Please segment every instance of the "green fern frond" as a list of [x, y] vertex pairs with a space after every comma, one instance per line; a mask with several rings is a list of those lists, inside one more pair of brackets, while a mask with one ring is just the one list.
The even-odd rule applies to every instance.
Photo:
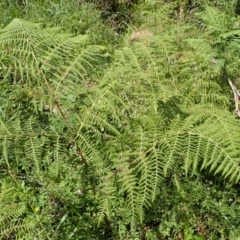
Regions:
[[25, 84], [29, 91], [34, 98], [35, 103], [42, 102], [49, 98], [57, 101], [61, 98], [75, 93], [77, 84], [89, 77], [94, 69], [96, 73], [109, 61], [109, 57], [106, 53], [105, 47], [99, 46], [88, 46], [87, 36], [80, 36], [74, 37], [49, 30], [42, 27], [38, 24], [31, 23], [20, 19], [14, 19], [7, 27], [0, 32], [0, 40], [1, 52], [0, 56], [1, 62], [0, 67], [0, 71], [5, 80], [11, 83], [18, 83]]
[[202, 39], [188, 39], [187, 41], [191, 48], [192, 47], [196, 52], [196, 56], [200, 57], [209, 62], [210, 65], [210, 63], [212, 58], [214, 58], [217, 54], [213, 51], [212, 47], [206, 40]]
[[205, 25], [207, 29], [209, 34], [219, 34], [227, 31], [228, 29], [228, 24], [232, 22], [229, 16], [226, 14], [213, 7], [209, 6], [205, 6], [205, 10], [201, 13], [198, 14], [201, 18], [207, 24]]
[[183, 159], [184, 163], [184, 167], [186, 174], [191, 170], [193, 174], [198, 169], [203, 169], [207, 168], [212, 172], [221, 174], [232, 182], [239, 182], [240, 178], [240, 170], [239, 165], [240, 157], [238, 152], [235, 150], [239, 148], [240, 140], [239, 142], [237, 135], [237, 120], [227, 112], [223, 110], [212, 108], [205, 108], [199, 107], [194, 109], [199, 112], [183, 120], [179, 119], [175, 126], [171, 128], [171, 131], [164, 143], [167, 147], [165, 150], [167, 154], [167, 158], [164, 159], [164, 163], [165, 175], [168, 170], [173, 168], [176, 158]]
[[113, 203], [114, 201], [116, 205], [117, 203], [117, 196], [116, 188], [114, 185], [114, 180], [116, 176], [117, 175], [113, 172], [115, 171], [110, 171], [110, 172], [106, 174], [102, 180], [102, 184], [99, 185], [99, 193], [100, 197], [99, 200], [100, 204], [99, 205], [98, 220], [98, 224], [102, 223], [106, 217], [107, 217], [109, 221], [112, 221], [112, 219], [114, 208]]
[[[165, 63], [166, 59], [171, 57], [167, 55], [173, 50], [167, 50], [163, 51], [162, 41], [157, 38], [151, 41], [154, 48], [148, 47], [142, 43], [135, 43], [130, 50], [130, 48], [124, 48], [121, 50], [116, 51], [113, 65], [114, 67], [114, 72], [112, 71], [107, 72], [106, 79], [108, 81], [115, 82], [117, 78], [119, 81], [115, 83], [112, 95], [122, 99], [124, 99], [116, 94], [120, 93], [125, 95], [125, 104], [130, 106], [131, 111], [135, 111], [135, 106], [144, 105], [146, 109], [148, 105], [148, 110], [156, 112], [158, 111], [158, 101], [160, 100], [166, 101], [174, 95], [176, 95], [177, 90], [175, 84], [172, 79], [170, 80], [166, 79], [166, 74], [169, 74], [171, 66]], [[136, 97], [136, 92], [141, 92], [141, 96]], [[150, 93], [150, 101], [148, 101], [149, 97]], [[156, 56], [158, 53], [158, 59]], [[172, 61], [169, 58], [168, 61]]]
[[121, 194], [127, 193], [126, 202], [126, 206], [127, 206], [126, 210], [129, 209], [131, 214], [131, 217], [130, 217], [133, 228], [134, 229], [139, 218], [142, 214], [143, 209], [137, 209], [136, 198], [137, 200], [137, 186], [138, 180], [136, 174], [134, 173], [134, 169], [130, 168], [130, 166], [125, 165], [123, 170], [119, 176], [119, 182], [121, 185], [122, 186], [121, 190]]
[[19, 202], [18, 198], [22, 195], [17, 188], [13, 187], [5, 182], [1, 183], [0, 202], [0, 239], [8, 239], [12, 237], [19, 239], [23, 237], [34, 230], [34, 229], [38, 223], [38, 220], [32, 216], [24, 202]]
[[140, 222], [143, 222], [144, 216], [144, 208], [146, 208], [150, 207], [152, 203], [155, 199], [158, 194], [160, 188], [161, 182], [163, 178], [162, 173], [162, 169], [161, 156], [159, 153], [159, 149], [154, 148], [150, 150], [149, 149], [149, 154], [146, 155], [148, 156], [143, 156], [139, 161], [138, 165], [136, 167], [138, 170], [139, 175], [138, 188], [138, 193], [136, 203], [137, 209], [138, 215], [139, 213]]

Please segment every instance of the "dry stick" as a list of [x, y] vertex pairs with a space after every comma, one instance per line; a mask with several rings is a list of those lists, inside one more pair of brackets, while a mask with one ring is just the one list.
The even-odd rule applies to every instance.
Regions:
[[240, 113], [239, 106], [238, 106], [240, 94], [238, 90], [237, 90], [235, 85], [234, 85], [230, 79], [228, 79], [228, 82], [232, 90], [234, 95], [235, 107], [235, 112], [237, 113], [238, 117], [240, 117]]

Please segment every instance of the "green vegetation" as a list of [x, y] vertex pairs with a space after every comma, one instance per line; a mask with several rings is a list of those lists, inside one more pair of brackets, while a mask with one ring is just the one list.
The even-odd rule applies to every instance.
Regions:
[[138, 240], [173, 239], [182, 240], [227, 239], [236, 240], [240, 238], [240, 133], [239, 118], [234, 110], [238, 106], [228, 82], [239, 78], [240, 60], [240, 30], [239, 1], [179, 1], [155, 0], [75, 1], [6, 0], [0, 3], [1, 28], [0, 33], [0, 226], [0, 239], [50, 239], [63, 240], [67, 239]]

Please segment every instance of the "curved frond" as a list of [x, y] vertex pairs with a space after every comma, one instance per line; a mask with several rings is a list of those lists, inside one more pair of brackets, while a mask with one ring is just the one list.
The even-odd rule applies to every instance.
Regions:
[[240, 142], [238, 136], [238, 122], [234, 117], [224, 110], [216, 110], [213, 108], [207, 108], [198, 107], [193, 110], [198, 112], [183, 120], [179, 120], [172, 126], [166, 139], [162, 144], [167, 147], [164, 150], [167, 156], [165, 160], [165, 175], [170, 169], [174, 169], [173, 164], [176, 160], [176, 158], [183, 160], [186, 174], [190, 171], [194, 173], [198, 169], [202, 169], [206, 168], [215, 173], [219, 173], [233, 182], [239, 182], [240, 178], [240, 170], [239, 166], [240, 156], [237, 150], [239, 147]]

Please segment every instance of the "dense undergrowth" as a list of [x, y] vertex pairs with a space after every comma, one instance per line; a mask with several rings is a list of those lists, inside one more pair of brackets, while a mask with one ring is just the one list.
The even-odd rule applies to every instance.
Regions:
[[210, 239], [240, 239], [240, 233], [240, 164], [239, 118], [234, 110], [238, 106], [228, 83], [229, 79], [237, 86], [236, 80], [239, 76], [239, 52], [240, 20], [237, 1], [175, 1], [151, 1], [116, 1], [18, 1], [8, 0], [0, 3], [1, 28], [0, 35], [0, 239], [120, 239], [124, 240], [187, 239], [199, 240]]

